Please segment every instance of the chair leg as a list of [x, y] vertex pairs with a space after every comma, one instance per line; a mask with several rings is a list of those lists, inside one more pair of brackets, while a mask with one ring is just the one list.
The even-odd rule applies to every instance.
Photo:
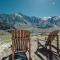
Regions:
[[32, 60], [31, 56], [29, 59], [30, 60]]
[[31, 52], [29, 52], [29, 60], [32, 60], [31, 56]]
[[12, 48], [12, 60], [14, 60], [14, 48]]
[[14, 54], [12, 54], [12, 60], [14, 60]]
[[29, 54], [29, 60], [32, 60], [31, 55], [31, 44], [29, 39], [29, 52], [28, 50]]

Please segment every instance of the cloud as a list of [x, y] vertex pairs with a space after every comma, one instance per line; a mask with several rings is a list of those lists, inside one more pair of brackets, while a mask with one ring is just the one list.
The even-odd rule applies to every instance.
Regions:
[[53, 2], [52, 1], [52, 5], [55, 5], [57, 3]]
[[42, 20], [46, 20], [52, 17], [49, 17], [51, 16], [47, 17], [43, 17]]

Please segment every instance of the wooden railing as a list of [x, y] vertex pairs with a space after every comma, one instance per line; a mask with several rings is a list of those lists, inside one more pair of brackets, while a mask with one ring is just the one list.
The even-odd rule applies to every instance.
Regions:
[[1, 47], [0, 52], [0, 60], [4, 59], [2, 58], [5, 57], [6, 57], [6, 60], [9, 60], [8, 56], [11, 54], [11, 44], [9, 47], [7, 44], [7, 47], [3, 47], [3, 50]]

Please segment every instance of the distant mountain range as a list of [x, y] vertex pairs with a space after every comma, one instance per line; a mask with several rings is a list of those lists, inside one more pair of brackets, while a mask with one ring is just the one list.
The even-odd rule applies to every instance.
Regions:
[[46, 30], [54, 28], [52, 29], [60, 29], [60, 16], [54, 16], [50, 17], [52, 16], [48, 17], [41, 17], [43, 18], [33, 16], [31, 17], [25, 15], [21, 13], [16, 13], [14, 14], [0, 14], [0, 30], [14, 29], [19, 28], [19, 29], [23, 28], [27, 28], [30, 29], [28, 28], [39, 30], [37, 29], [41, 30], [39, 29], [43, 30], [42, 29]]

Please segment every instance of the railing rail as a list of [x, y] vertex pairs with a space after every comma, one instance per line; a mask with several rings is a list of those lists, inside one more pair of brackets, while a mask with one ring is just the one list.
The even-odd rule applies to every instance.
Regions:
[[0, 51], [0, 60], [2, 60], [3, 57], [6, 57], [6, 60], [9, 60], [8, 57], [11, 53], [10, 50], [11, 52], [11, 43], [8, 44], [10, 45], [6, 44], [5, 43], [5, 47], [2, 48], [1, 46]]

